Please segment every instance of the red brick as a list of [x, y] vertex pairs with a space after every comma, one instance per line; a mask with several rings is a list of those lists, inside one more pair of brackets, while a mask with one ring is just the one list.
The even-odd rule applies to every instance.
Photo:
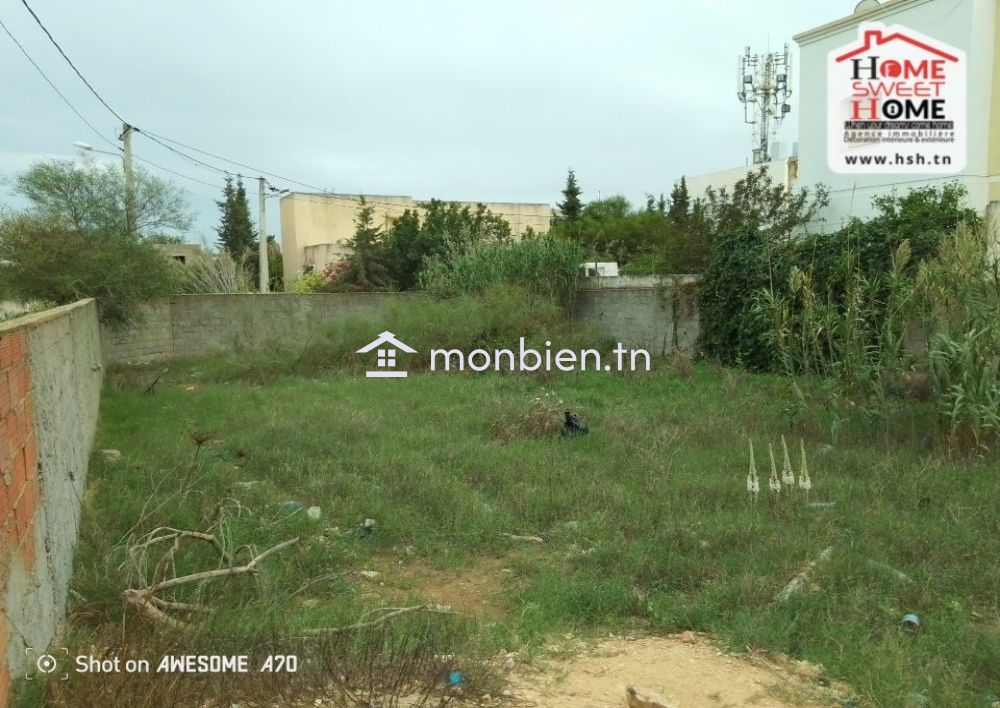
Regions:
[[0, 472], [2, 472], [2, 479], [9, 482], [12, 471], [15, 441], [5, 435], [6, 429], [5, 420], [0, 417]]
[[15, 332], [0, 337], [0, 368], [6, 368], [12, 364], [24, 361], [26, 352], [25, 336], [23, 332]]
[[3, 434], [6, 435], [8, 442], [14, 447], [20, 447], [21, 443], [18, 433], [18, 429], [19, 425], [13, 412], [3, 418]]
[[20, 497], [15, 504], [15, 519], [20, 529], [25, 530], [29, 528], [34, 518], [37, 507], [38, 498], [37, 493], [37, 485], [31, 484], [26, 484]]
[[37, 477], [38, 459], [38, 451], [37, 438], [33, 432], [29, 432], [24, 444], [23, 452], [29, 480]]
[[10, 393], [8, 375], [7, 370], [0, 370], [0, 416], [4, 415], [12, 408], [12, 398]]
[[25, 463], [24, 453], [23, 449], [18, 449], [15, 453], [13, 463], [13, 469], [12, 474], [13, 484], [14, 488], [23, 489], [28, 479], [27, 469]]
[[11, 394], [13, 406], [15, 406], [27, 396], [28, 388], [28, 378], [25, 366], [22, 363], [12, 367], [8, 370], [9, 389]]

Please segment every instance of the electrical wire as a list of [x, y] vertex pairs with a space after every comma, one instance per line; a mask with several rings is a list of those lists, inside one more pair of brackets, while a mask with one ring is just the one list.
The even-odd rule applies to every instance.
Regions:
[[133, 154], [133, 158], [157, 168], [166, 172], [168, 172], [177, 176], [209, 187], [218, 188], [219, 184], [214, 184], [179, 172], [156, 163], [146, 158]]
[[95, 97], [117, 118], [124, 124], [129, 123], [117, 113], [87, 80], [75, 65], [52, 35], [38, 16], [31, 7], [26, 0], [21, 0], [22, 3], [42, 30], [62, 56]]
[[[62, 92], [48, 76], [4, 23], [0, 19], [0, 26], [40, 75], [72, 112], [102, 140], [117, 151], [121, 151], [121, 147], [107, 137], [88, 120]], [[138, 155], [133, 155], [135, 159], [141, 161], [161, 170], [200, 184], [215, 188], [219, 185], [207, 182], [164, 166]]]
[[[330, 198], [360, 201], [360, 196], [335, 194], [316, 186], [224, 157], [138, 127], [131, 124], [116, 112], [85, 77], [68, 56], [45, 25], [26, 0], [20, 1], [57, 50], [85, 85], [108, 111], [124, 124], [166, 149], [184, 158], [197, 166], [223, 175], [232, 176], [233, 171], [210, 164], [179, 149], [175, 145], [194, 151], [220, 161], [235, 165], [282, 181], [316, 190], [320, 199]], [[366, 200], [367, 203], [398, 208], [399, 204]], [[495, 215], [522, 217], [523, 214], [491, 211]], [[206, 184], [200, 180], [183, 175], [167, 168], [159, 167], [187, 179]], [[90, 125], [76, 109], [63, 97], [78, 116]], [[105, 140], [104, 136], [91, 126]], [[54, 84], [45, 77], [54, 88]], [[237, 173], [238, 178], [243, 176]], [[27, 55], [22, 46], [22, 51]], [[151, 164], [156, 164], [145, 160]]]
[[20, 0], [25, 7], [56, 49], [85, 85], [107, 110], [125, 125], [129, 125], [136, 131], [145, 135], [165, 148], [181, 156], [199, 166], [223, 174], [232, 175], [234, 171], [221, 168], [209, 164], [178, 149], [165, 144], [169, 142], [217, 159], [258, 173], [265, 174], [280, 180], [312, 189], [322, 192], [321, 188], [268, 171], [253, 167], [180, 142], [159, 134], [146, 131], [124, 119], [103, 97], [86, 78], [73, 62], [26, 0]]
[[117, 144], [113, 142], [108, 138], [89, 121], [83, 115], [63, 93], [59, 89], [34, 60], [23, 46], [11, 32], [5, 24], [0, 19], [0, 26], [10, 38], [25, 57], [48, 84], [62, 100], [77, 116], [86, 125], [100, 138], [113, 147], [117, 149]]
[[282, 181], [313, 189], [319, 192], [325, 192], [324, 189], [310, 184], [301, 182], [288, 177], [242, 163], [201, 149], [170, 138], [143, 130], [141, 132], [152, 139], [157, 139], [171, 143], [227, 163], [242, 167], [248, 170], [275, 178]]

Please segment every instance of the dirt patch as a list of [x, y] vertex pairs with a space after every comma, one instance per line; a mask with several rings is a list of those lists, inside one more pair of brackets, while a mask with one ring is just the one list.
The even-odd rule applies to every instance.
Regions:
[[511, 568], [509, 558], [479, 558], [473, 563], [457, 569], [441, 569], [422, 559], [382, 564], [385, 569], [385, 584], [390, 593], [397, 596], [417, 596], [427, 602], [447, 605], [460, 614], [492, 620], [504, 620], [506, 613], [503, 598], [520, 586], [523, 579]]
[[681, 635], [632, 639], [615, 638], [604, 641], [571, 657], [546, 660], [516, 669], [510, 678], [510, 696], [518, 705], [552, 708], [621, 708], [627, 705], [625, 688], [632, 685], [646, 695], [659, 696], [667, 708], [736, 708], [747, 706], [762, 708], [788, 708], [806, 706], [836, 706], [849, 693], [843, 685], [824, 686], [821, 669], [806, 663], [760, 656], [733, 656], [722, 651], [707, 637], [687, 632]]

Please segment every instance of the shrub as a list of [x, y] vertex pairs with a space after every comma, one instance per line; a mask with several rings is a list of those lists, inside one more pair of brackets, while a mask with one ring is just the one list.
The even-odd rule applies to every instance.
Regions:
[[327, 291], [324, 275], [322, 273], [311, 271], [301, 275], [291, 284], [291, 291], [297, 293], [318, 293]]
[[708, 189], [702, 217], [711, 231], [712, 253], [698, 289], [698, 302], [702, 320], [699, 336], [699, 350], [703, 355], [727, 364], [740, 363], [752, 369], [768, 369], [773, 362], [764, 335], [765, 329], [752, 305], [752, 293], [773, 283], [775, 255], [779, 248], [788, 241], [794, 232], [809, 222], [826, 202], [826, 192], [818, 187], [812, 198], [805, 188], [794, 194], [774, 182], [763, 168], [749, 174], [735, 185], [733, 191]]
[[[873, 334], [882, 326], [893, 298], [892, 278], [914, 279], [921, 263], [934, 256], [961, 222], [975, 228], [980, 219], [973, 211], [962, 207], [965, 191], [960, 185], [950, 184], [942, 187], [915, 189], [902, 196], [890, 195], [875, 198], [876, 216], [867, 221], [854, 220], [838, 232], [795, 236], [792, 224], [805, 224], [825, 197], [822, 192], [812, 204], [803, 202], [774, 209], [781, 216], [768, 220], [753, 216], [737, 231], [718, 230], [713, 239], [713, 255], [699, 289], [699, 306], [703, 317], [699, 343], [700, 353], [725, 363], [740, 363], [754, 369], [787, 368], [786, 363], [774, 358], [772, 313], [765, 314], [754, 294], [762, 291], [794, 310], [820, 299], [834, 309], [826, 312], [827, 324], [848, 313], [847, 308], [852, 301], [860, 308], [851, 315], [872, 321], [864, 326]], [[743, 197], [724, 203], [715, 224], [735, 223], [740, 210], [732, 211], [732, 205], [748, 201]], [[906, 265], [893, 276], [895, 259], [905, 241], [907, 254]], [[751, 188], [737, 184], [736, 192], [748, 191], [776, 199], [772, 192], [758, 185]], [[807, 277], [794, 283], [809, 285], [809, 291], [792, 292], [795, 269]], [[758, 207], [744, 206], [745, 213], [768, 212]]]
[[184, 265], [179, 267], [178, 292], [192, 294], [221, 293], [249, 293], [255, 290], [253, 277], [246, 265], [245, 259], [235, 260], [227, 250], [215, 256], [210, 255], [194, 258]]
[[[911, 274], [914, 264], [909, 242], [905, 240], [895, 249], [888, 272], [870, 276], [849, 251], [838, 279], [842, 287], [818, 294], [811, 273], [793, 267], [785, 295], [767, 287], [754, 300], [762, 321], [770, 322], [766, 339], [782, 368], [790, 375], [815, 374], [834, 380], [839, 394], [859, 402], [865, 412], [887, 420], [890, 400], [905, 394], [931, 399], [939, 426], [952, 447], [984, 451], [996, 442], [1000, 433], [1000, 328], [1000, 266], [990, 252], [984, 228], [960, 227], [951, 238], [942, 239], [938, 254], [919, 263], [915, 276]], [[907, 333], [919, 325], [927, 344], [908, 352]]]
[[953, 445], [980, 449], [995, 442], [1000, 431], [1000, 317], [1000, 265], [991, 251], [986, 228], [959, 228], [954, 238], [945, 242], [938, 257], [923, 264], [916, 280], [917, 313], [928, 336], [929, 373], [938, 416]]
[[152, 244], [101, 231], [89, 232], [37, 217], [21, 216], [4, 221], [0, 226], [0, 277], [12, 293], [22, 300], [45, 300], [64, 305], [86, 297], [96, 298], [101, 320], [116, 325], [127, 323], [136, 316], [139, 303], [153, 297], [170, 293], [174, 289], [176, 274], [172, 265]]
[[528, 237], [516, 243], [487, 243], [474, 246], [464, 254], [448, 260], [434, 259], [425, 269], [422, 278], [423, 287], [434, 296], [443, 297], [481, 293], [497, 285], [506, 284], [518, 286], [556, 303], [569, 304], [576, 290], [580, 278], [583, 253], [579, 245], [550, 234]]

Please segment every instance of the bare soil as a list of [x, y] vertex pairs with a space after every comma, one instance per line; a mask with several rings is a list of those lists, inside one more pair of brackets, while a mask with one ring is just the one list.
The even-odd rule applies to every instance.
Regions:
[[[725, 653], [708, 637], [690, 632], [665, 637], [612, 638], [567, 657], [544, 660], [534, 665], [518, 667], [511, 675], [509, 697], [516, 705], [552, 708], [620, 708], [627, 705], [626, 686], [636, 687], [643, 694], [655, 696], [665, 708], [740, 708], [744, 706], [763, 708], [788, 708], [806, 706], [838, 706], [838, 699], [849, 694], [847, 687], [839, 684], [826, 685], [820, 667], [779, 657], [758, 655], [735, 656]], [[632, 706], [658, 705], [634, 702]]]

